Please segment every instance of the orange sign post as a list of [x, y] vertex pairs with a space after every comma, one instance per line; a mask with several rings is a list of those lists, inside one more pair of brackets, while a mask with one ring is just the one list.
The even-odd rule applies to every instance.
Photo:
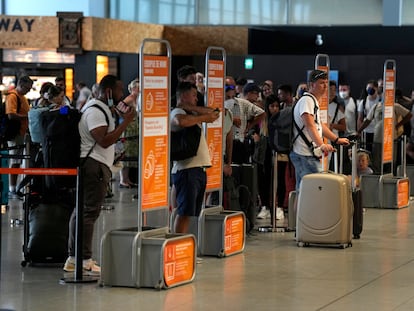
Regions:
[[381, 174], [384, 174], [384, 163], [391, 163], [391, 168], [390, 172], [385, 173], [393, 173], [393, 154], [394, 117], [395, 90], [396, 76], [396, 64], [394, 60], [386, 60], [384, 64], [384, 94], [382, 111], [383, 119], [383, 133], [382, 155]]
[[[328, 125], [328, 117], [329, 95], [329, 87], [328, 87], [326, 92], [325, 93], [319, 100], [319, 105], [320, 119], [323, 124]], [[321, 70], [327, 72], [329, 78], [330, 63], [329, 56], [325, 54], [318, 54], [315, 59], [315, 69]], [[327, 169], [328, 170], [329, 165], [328, 161], [328, 157], [324, 157], [324, 163], [322, 163], [322, 167]], [[323, 59], [324, 61], [325, 59], [325, 65], [321, 65]], [[326, 142], [326, 139], [323, 140]]]
[[141, 82], [142, 88], [140, 135], [141, 157], [139, 163], [141, 164], [140, 175], [140, 205], [143, 210], [158, 208], [168, 207], [169, 165], [169, 146], [168, 142], [169, 126], [169, 117], [170, 105], [169, 101], [170, 87], [169, 75], [170, 71], [170, 58], [167, 56], [157, 56], [143, 55]]
[[[224, 52], [223, 54], [223, 59], [219, 60], [213, 60], [208, 57], [206, 59], [206, 105], [209, 107], [216, 108], [221, 111], [220, 118], [213, 123], [207, 124], [207, 129], [206, 138], [212, 164], [211, 168], [207, 169], [207, 182], [206, 191], [212, 191], [221, 189], [222, 183], [223, 155], [223, 123], [224, 91], [224, 75], [225, 71]], [[210, 56], [208, 52], [206, 56]]]
[[224, 49], [219, 47], [209, 47], [206, 52], [206, 62], [205, 66], [206, 76], [206, 106], [219, 109], [221, 113], [219, 119], [215, 122], [206, 125], [206, 138], [210, 153], [212, 167], [207, 170], [207, 183], [206, 192], [219, 191], [219, 205], [207, 208], [203, 208], [198, 219], [198, 237], [199, 253], [202, 255], [209, 255], [223, 257], [242, 252], [245, 244], [245, 216], [243, 212], [237, 211], [224, 211], [222, 205], [223, 163], [223, 141], [224, 91], [226, 54]]

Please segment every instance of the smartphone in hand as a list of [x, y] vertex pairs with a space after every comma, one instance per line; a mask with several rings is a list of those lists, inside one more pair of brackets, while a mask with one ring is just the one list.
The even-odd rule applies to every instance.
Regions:
[[115, 108], [116, 108], [116, 110], [122, 114], [126, 113], [130, 110], [130, 106], [128, 106], [125, 102], [121, 101], [120, 101]]

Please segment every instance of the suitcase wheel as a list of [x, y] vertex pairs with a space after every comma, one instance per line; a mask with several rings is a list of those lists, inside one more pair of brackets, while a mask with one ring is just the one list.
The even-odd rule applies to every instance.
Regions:
[[355, 235], [354, 234], [353, 239], [360, 239], [360, 235]]
[[304, 242], [298, 242], [297, 245], [299, 247], [307, 247], [311, 244]]
[[26, 259], [25, 261], [24, 259], [21, 263], [22, 268], [23, 267], [26, 267], [27, 263]]

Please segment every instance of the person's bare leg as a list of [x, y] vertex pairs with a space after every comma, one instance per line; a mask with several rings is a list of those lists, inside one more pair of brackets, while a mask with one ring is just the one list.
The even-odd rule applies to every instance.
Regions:
[[189, 225], [190, 221], [190, 217], [189, 216], [185, 216], [177, 215], [175, 219], [174, 226], [174, 232], [177, 233], [188, 233]]

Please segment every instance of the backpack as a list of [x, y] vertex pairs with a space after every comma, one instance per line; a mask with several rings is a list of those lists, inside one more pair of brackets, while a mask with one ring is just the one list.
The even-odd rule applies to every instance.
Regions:
[[[7, 147], [7, 141], [12, 141], [15, 137], [19, 135], [21, 123], [19, 119], [10, 119], [6, 113], [6, 102], [2, 102], [0, 106], [0, 148]], [[7, 96], [15, 95], [17, 99], [17, 107], [16, 112], [19, 113], [21, 106], [21, 101], [19, 96], [15, 93], [11, 93]]]
[[[309, 145], [309, 142], [306, 137], [302, 132], [303, 128], [301, 130], [294, 121], [294, 117], [293, 115], [296, 104], [295, 105], [286, 107], [282, 109], [275, 115], [270, 118], [269, 125], [269, 133], [270, 143], [272, 147], [276, 152], [284, 154], [289, 154], [293, 147], [293, 144], [299, 136]], [[316, 114], [317, 108], [315, 99], [311, 95], [305, 94], [302, 96], [308, 96], [312, 98], [314, 102], [314, 114]], [[298, 131], [298, 135], [293, 138], [293, 129], [294, 125]]]
[[[41, 115], [41, 122], [43, 135], [42, 146], [44, 165], [47, 168], [75, 168], [80, 166], [80, 136], [78, 126], [82, 113], [75, 109], [71, 109], [68, 105], [59, 109], [44, 111]], [[46, 176], [46, 188], [51, 189], [74, 188], [76, 185], [76, 176]], [[86, 108], [96, 107], [104, 113], [108, 125], [109, 123], [109, 118], [103, 109], [99, 105], [95, 104]]]

